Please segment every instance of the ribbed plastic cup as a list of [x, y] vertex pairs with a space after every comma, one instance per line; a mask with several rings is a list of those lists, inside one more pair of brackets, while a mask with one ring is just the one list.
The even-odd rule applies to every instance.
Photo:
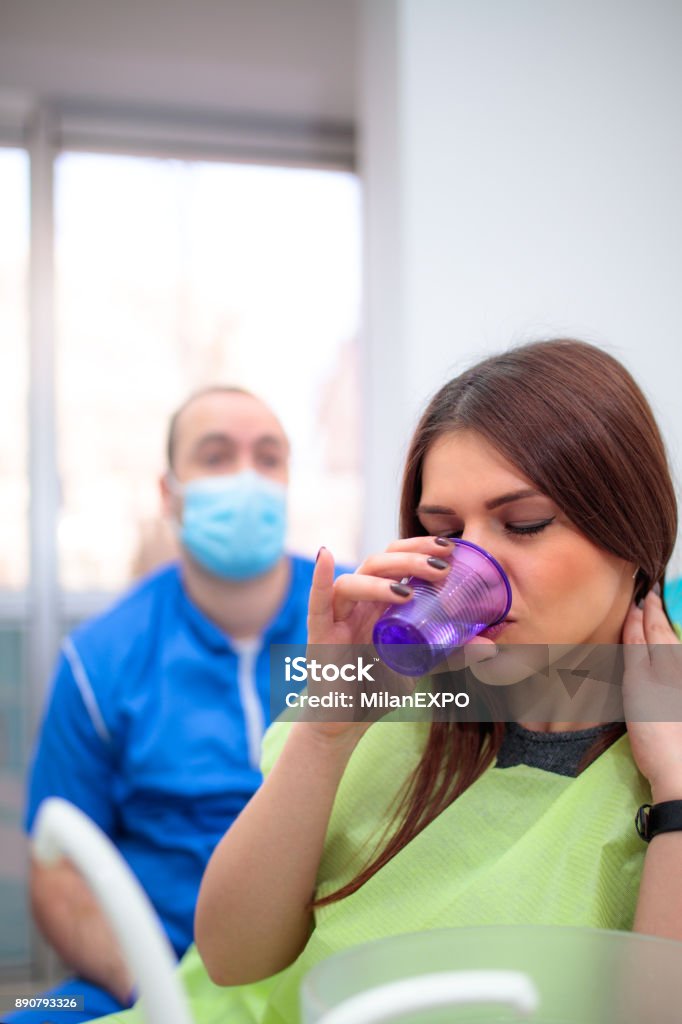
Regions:
[[445, 579], [436, 583], [413, 577], [407, 582], [414, 592], [414, 598], [406, 604], [391, 607], [379, 618], [374, 627], [373, 640], [378, 656], [391, 668], [402, 675], [420, 676], [428, 673], [454, 649], [466, 643], [487, 628], [503, 620], [508, 613], [512, 602], [511, 586], [505, 572], [493, 556], [477, 545], [467, 541], [456, 540], [450, 570]]

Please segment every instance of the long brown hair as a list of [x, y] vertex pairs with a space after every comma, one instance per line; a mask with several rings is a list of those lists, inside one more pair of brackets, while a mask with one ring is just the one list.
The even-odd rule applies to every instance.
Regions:
[[[400, 513], [400, 535], [406, 537], [426, 534], [416, 512], [421, 496], [423, 462], [433, 443], [444, 434], [469, 428], [483, 436], [571, 518], [576, 527], [594, 544], [638, 566], [634, 597], [640, 600], [657, 581], [663, 591], [665, 570], [678, 533], [676, 501], [664, 445], [648, 402], [628, 371], [606, 351], [573, 339], [556, 339], [528, 344], [486, 359], [446, 384], [431, 401], [417, 427], [409, 449], [403, 479]], [[503, 722], [432, 722], [423, 755], [404, 792], [393, 819], [400, 823], [372, 861], [343, 887], [316, 902], [317, 907], [354, 893], [475, 781], [495, 759], [504, 735]], [[601, 735], [581, 764], [581, 771], [626, 729], [618, 725]]]

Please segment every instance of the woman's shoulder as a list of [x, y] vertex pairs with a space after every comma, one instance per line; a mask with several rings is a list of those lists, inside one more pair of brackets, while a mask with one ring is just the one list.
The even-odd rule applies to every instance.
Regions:
[[[366, 783], [380, 776], [395, 780], [395, 773], [401, 774], [411, 771], [417, 764], [422, 754], [428, 733], [428, 722], [394, 721], [390, 715], [381, 721], [374, 724], [363, 736], [351, 758], [344, 778], [361, 775]], [[261, 750], [261, 770], [264, 776], [270, 772], [286, 742], [294, 722], [283, 717], [273, 722], [264, 735]]]

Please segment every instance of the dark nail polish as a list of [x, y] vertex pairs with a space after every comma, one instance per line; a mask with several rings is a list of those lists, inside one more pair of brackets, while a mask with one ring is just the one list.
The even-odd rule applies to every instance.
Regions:
[[441, 570], [448, 569], [449, 563], [442, 559], [435, 557], [427, 557], [427, 563], [434, 568]]
[[660, 585], [657, 581], [652, 588], [652, 589], [655, 595], [656, 594], [659, 598], [661, 595], [661, 589]]
[[400, 583], [394, 582], [390, 584], [390, 589], [396, 594], [402, 597], [407, 597], [412, 596], [412, 592], [411, 588]]
[[636, 603], [637, 608], [641, 610], [643, 610], [644, 605], [644, 601], [641, 597]]
[[450, 547], [454, 545], [454, 540], [441, 536], [435, 537], [435, 543], [441, 546]]
[[318, 551], [315, 562], [316, 562], [316, 564], [319, 559], [321, 553], [324, 548], [324, 546], [321, 546]]

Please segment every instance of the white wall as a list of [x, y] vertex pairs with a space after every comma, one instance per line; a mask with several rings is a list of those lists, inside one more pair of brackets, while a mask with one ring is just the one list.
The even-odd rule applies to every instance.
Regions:
[[[393, 438], [403, 444], [425, 397], [474, 358], [527, 338], [568, 334], [598, 342], [624, 361], [643, 385], [665, 430], [679, 484], [682, 474], [682, 290], [679, 286], [682, 268], [682, 120], [679, 109], [682, 92], [682, 6], [672, 0], [574, 0], [569, 4], [527, 0], [369, 0], [366, 19], [365, 94], [362, 132], [368, 199], [381, 192], [381, 177], [391, 167], [386, 196], [399, 181], [395, 200], [368, 207], [368, 268], [381, 261], [383, 281], [392, 273], [401, 290], [386, 291], [380, 278], [369, 280], [368, 317], [377, 330], [372, 343], [390, 359], [391, 331], [383, 309], [390, 304], [392, 320], [403, 323], [396, 356], [403, 352], [401, 380], [387, 393], [380, 369], [373, 371], [374, 420], [392, 423]], [[384, 542], [388, 509], [395, 500], [395, 467], [374, 463], [375, 481], [370, 480], [368, 546]], [[391, 153], [386, 152], [386, 126], [372, 114], [382, 103], [395, 128]], [[399, 69], [386, 87], [372, 69], [392, 63]], [[395, 242], [383, 244], [386, 230]]]
[[[604, 344], [630, 366], [645, 388], [664, 426], [679, 481], [682, 476], [682, 412], [678, 339], [682, 336], [681, 245], [682, 120], [678, 110], [682, 87], [682, 7], [677, 0], [575, 0], [571, 3], [530, 0], [358, 0], [360, 38], [357, 42], [355, 0], [10, 0], [2, 0], [0, 7], [0, 92], [18, 91], [32, 96], [330, 121], [361, 121], [366, 191], [367, 254], [366, 393], [367, 548], [374, 548], [394, 533], [397, 489], [402, 453], [419, 408], [438, 384], [474, 358], [523, 338], [570, 333]], [[355, 90], [356, 51], [362, 51], [360, 93]]]

